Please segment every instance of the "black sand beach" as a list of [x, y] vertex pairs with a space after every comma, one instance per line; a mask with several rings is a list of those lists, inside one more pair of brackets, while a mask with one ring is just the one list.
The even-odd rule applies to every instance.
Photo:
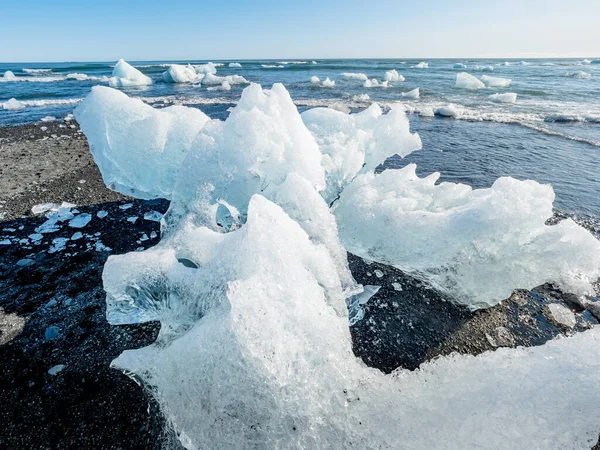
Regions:
[[[47, 448], [100, 449], [161, 448], [178, 446], [155, 402], [140, 385], [122, 373], [110, 368], [110, 362], [125, 349], [148, 345], [156, 338], [160, 325], [154, 322], [138, 326], [112, 326], [106, 323], [102, 271], [106, 257], [150, 247], [159, 241], [160, 223], [143, 218], [148, 211], [166, 212], [167, 200], [141, 201], [125, 197], [106, 188], [90, 155], [87, 142], [76, 123], [51, 122], [0, 128], [0, 243], [0, 338], [0, 442], [3, 448], [18, 449]], [[378, 285], [382, 288], [365, 306], [365, 318], [352, 328], [355, 353], [371, 366], [389, 372], [397, 368], [416, 369], [422, 362], [454, 352], [475, 354], [501, 347], [540, 345], [554, 337], [588, 329], [598, 323], [598, 311], [588, 311], [573, 298], [548, 285], [514, 293], [510, 299], [495, 307], [474, 313], [443, 299], [440, 295], [412, 277], [390, 267], [364, 261], [349, 254], [350, 266], [357, 281], [366, 285]], [[64, 224], [57, 232], [47, 234], [36, 244], [29, 237], [46, 217], [32, 214], [32, 206], [49, 202], [70, 202], [93, 219], [82, 229], [73, 229]], [[558, 302], [574, 314], [575, 324], [557, 321], [547, 305]], [[64, 248], [56, 251], [56, 239], [64, 238]], [[106, 218], [97, 217], [98, 211], [107, 211]], [[70, 239], [77, 231], [84, 235], [78, 239]]]

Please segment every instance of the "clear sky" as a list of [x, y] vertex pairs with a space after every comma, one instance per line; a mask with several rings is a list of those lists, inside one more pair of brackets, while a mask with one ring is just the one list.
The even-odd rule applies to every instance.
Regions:
[[0, 0], [0, 62], [35, 61], [111, 61], [122, 57], [129, 60], [232, 59], [379, 57], [417, 58], [454, 57], [600, 57], [600, 0], [426, 0], [416, 1], [388, 0], [255, 1], [223, 0], [101, 0]]

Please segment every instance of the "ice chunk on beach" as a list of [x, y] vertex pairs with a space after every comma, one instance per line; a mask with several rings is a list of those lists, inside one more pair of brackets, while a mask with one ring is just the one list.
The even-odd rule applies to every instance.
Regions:
[[499, 103], [516, 103], [517, 98], [517, 94], [515, 93], [495, 93], [497, 94], [493, 94], [488, 97], [492, 102]]
[[236, 62], [231, 62], [233, 63], [229, 63], [229, 67], [232, 68], [241, 68], [242, 66], [241, 64]]
[[328, 203], [332, 202], [346, 185], [359, 173], [373, 170], [389, 157], [397, 154], [403, 157], [422, 147], [419, 135], [410, 133], [409, 123], [401, 105], [396, 105], [384, 116], [378, 104], [374, 104], [362, 112], [350, 115], [326, 108], [316, 108], [305, 111], [302, 115], [302, 119], [315, 138], [323, 155], [321, 163], [325, 170], [327, 182], [327, 188], [323, 195]]
[[403, 98], [410, 99], [419, 99], [420, 95], [420, 91], [419, 88], [416, 88], [410, 91], [401, 93], [401, 95]]
[[453, 65], [453, 68], [456, 69], [466, 69], [467, 67], [467, 66], [461, 63], [457, 63]]
[[486, 75], [482, 75], [481, 80], [485, 85], [487, 87], [496, 87], [494, 88], [508, 87], [511, 83], [512, 80], [507, 78], [493, 77]]
[[[466, 185], [450, 183], [437, 184], [439, 172], [420, 179], [415, 173], [416, 165], [410, 164], [401, 169], [385, 171], [377, 176], [372, 171], [359, 176], [343, 191], [334, 209], [344, 246], [352, 253], [386, 264], [393, 265], [424, 279], [434, 287], [452, 298], [473, 308], [493, 306], [509, 296], [515, 288], [529, 289], [548, 282], [556, 283], [566, 291], [581, 295], [593, 293], [592, 283], [600, 277], [600, 242], [569, 218], [549, 227], [545, 222], [553, 216], [554, 193], [552, 187], [532, 181], [521, 181], [508, 177], [499, 178], [490, 189], [474, 189]], [[390, 235], [403, 237], [399, 239], [389, 239]]]
[[413, 66], [411, 66], [411, 68], [418, 69], [427, 69], [428, 67], [428, 63], [426, 62], [421, 62]]
[[201, 225], [216, 226], [215, 215], [219, 207], [227, 209], [234, 215], [239, 213], [242, 222], [249, 199], [253, 194], [277, 189], [289, 173], [295, 172], [308, 181], [318, 192], [325, 188], [324, 170], [321, 165], [321, 153], [313, 137], [304, 124], [289, 94], [281, 84], [274, 84], [271, 90], [263, 90], [260, 85], [252, 84], [244, 90], [238, 103], [224, 122], [216, 120], [207, 123], [197, 137], [180, 169], [169, 212], [165, 218], [169, 223], [178, 222], [177, 217], [191, 214]]
[[472, 75], [466, 72], [462, 72], [457, 74], [455, 88], [474, 90], [480, 89], [485, 87], [484, 83]]
[[[344, 305], [332, 296], [336, 292], [335, 267], [324, 248], [310, 241], [306, 233], [277, 206], [256, 195], [248, 207], [248, 223], [237, 231], [223, 235], [203, 228], [187, 228], [172, 246], [162, 242], [152, 249], [109, 258], [102, 278], [107, 292], [108, 319], [112, 324], [161, 320], [161, 330], [155, 345], [123, 352], [111, 366], [136, 375], [153, 394], [187, 448], [393, 448], [432, 449], [443, 442], [452, 448], [588, 448], [597, 440], [600, 397], [600, 329], [596, 329], [535, 348], [501, 349], [478, 356], [454, 355], [437, 359], [412, 372], [400, 370], [389, 376], [368, 368], [353, 355], [347, 317], [335, 309]], [[507, 429], [520, 431], [506, 434]]]
[[198, 109], [175, 105], [162, 109], [155, 109], [138, 99], [130, 98], [122, 92], [106, 87], [96, 86], [82, 103], [75, 109], [75, 115], [90, 144], [90, 150], [107, 186], [121, 193], [141, 198], [170, 198], [179, 167], [197, 134], [210, 119]]
[[14, 98], [12, 98], [7, 101], [3, 103], [2, 104], [2, 108], [5, 110], [13, 110], [11, 111], [22, 110], [26, 108], [26, 107], [23, 103], [19, 101]]
[[342, 78], [349, 80], [357, 80], [364, 81], [368, 80], [368, 76], [363, 73], [351, 73], [345, 72], [347, 73], [342, 73]]
[[91, 221], [92, 217], [90, 214], [86, 213], [76, 215], [73, 219], [71, 219], [68, 225], [72, 228], [82, 228], [84, 227]]
[[167, 83], [190, 83], [199, 82], [203, 79], [203, 74], [197, 74], [193, 66], [189, 65], [185, 66], [184, 65], [172, 64], [167, 71], [165, 71], [162, 75], [163, 80]]
[[135, 68], [122, 59], [120, 59], [115, 66], [112, 73], [112, 77], [108, 80], [111, 87], [123, 87], [144, 86], [152, 84], [152, 79]]
[[5, 81], [16, 81], [17, 78], [12, 71], [8, 70], [6, 72], [5, 70], [3, 77]]
[[394, 82], [401, 82], [405, 81], [405, 78], [395, 70], [391, 70], [384, 73], [384, 79], [385, 81]]
[[322, 86], [325, 87], [330, 88], [335, 87], [335, 81], [331, 80], [327, 77], [322, 83]]
[[567, 328], [573, 328], [576, 324], [577, 321], [574, 313], [570, 309], [563, 305], [558, 303], [551, 303], [546, 306], [550, 314], [550, 319], [554, 321], [554, 322]]

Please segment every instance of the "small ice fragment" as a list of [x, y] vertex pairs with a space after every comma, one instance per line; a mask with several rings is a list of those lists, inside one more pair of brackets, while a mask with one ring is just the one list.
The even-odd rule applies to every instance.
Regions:
[[98, 252], [110, 252], [112, 249], [103, 244], [101, 241], [99, 241], [95, 243], [95, 250]]
[[466, 72], [462, 72], [457, 74], [455, 87], [462, 89], [475, 90], [480, 89], [485, 87], [484, 83], [472, 75]]
[[46, 116], [41, 119], [40, 118], [41, 122], [53, 122], [57, 120], [56, 117], [52, 116]]
[[45, 306], [47, 308], [49, 308], [53, 307], [57, 305], [57, 303], [56, 299], [52, 298]]
[[102, 210], [97, 213], [97, 217], [101, 219], [106, 217], [108, 216], [108, 212], [104, 210]]
[[48, 251], [48, 253], [52, 254], [53, 253], [59, 252], [65, 249], [66, 245], [69, 240], [69, 238], [56, 238], [52, 240], [52, 245]]
[[43, 131], [47, 131], [48, 128], [45, 126], [43, 126], [39, 128], [41, 129], [39, 130]]
[[342, 73], [342, 78], [350, 80], [351, 79], [357, 80], [364, 81], [368, 80], [368, 76], [363, 73]]
[[547, 305], [550, 315], [550, 319], [560, 325], [564, 326], [568, 328], [573, 328], [576, 324], [576, 318], [574, 314], [570, 309], [563, 305], [558, 303], [552, 303]]
[[363, 287], [363, 291], [347, 299], [348, 308], [349, 312], [349, 322], [350, 326], [352, 326], [361, 320], [364, 316], [364, 311], [363, 306], [380, 290], [381, 286], [373, 285], [367, 285]]
[[50, 341], [55, 339], [60, 334], [60, 330], [58, 327], [54, 326], [49, 326], [45, 331], [45, 332], [44, 336], [46, 341]]
[[128, 222], [135, 223], [137, 221], [138, 217], [136, 216], [130, 216], [132, 217], [128, 217], [127, 220]]
[[393, 284], [392, 282], [392, 287], [397, 291], [403, 291], [402, 285], [400, 283], [394, 282]]
[[459, 114], [458, 113], [456, 109], [453, 105], [447, 105], [436, 109], [435, 114], [439, 116], [446, 117], [455, 117]]
[[57, 374], [63, 370], [65, 366], [66, 365], [60, 364], [54, 366], [48, 370], [48, 374], [52, 375], [53, 376]]
[[76, 228], [82, 228], [84, 227], [91, 221], [92, 217], [91, 215], [87, 213], [83, 213], [76, 216], [72, 219], [71, 219], [69, 223], [69, 227]]
[[410, 91], [401, 93], [401, 95], [403, 98], [412, 99], [419, 99], [420, 95], [420, 92], [419, 88], [416, 88]]
[[28, 266], [32, 264], [33, 264], [34, 260], [27, 258], [23, 258], [16, 263], [17, 266], [24, 267]]
[[47, 202], [47, 203], [35, 205], [31, 208], [31, 212], [36, 215], [44, 213], [55, 207], [55, 204], [51, 202]]
[[488, 87], [494, 87], [498, 88], [503, 87], [508, 87], [511, 83], [512, 80], [507, 78], [492, 77], [487, 75], [483, 75], [480, 80]]
[[242, 66], [241, 64], [236, 62], [231, 62], [233, 63], [229, 63], [229, 67], [232, 68], [241, 68]]
[[140, 237], [139, 242], [143, 242], [148, 240], [149, 239], [146, 233], [145, 233]]
[[428, 67], [428, 63], [426, 62], [421, 62], [415, 65], [416, 66], [411, 66], [411, 68], [420, 69], [427, 69]]
[[454, 64], [453, 68], [458, 69], [466, 69], [467, 66], [461, 63], [457, 63], [455, 64]]
[[2, 104], [2, 108], [5, 110], [13, 110], [11, 111], [22, 110], [26, 108], [26, 107], [23, 103], [19, 101], [14, 98], [12, 98]]
[[0, 241], [0, 245], [11, 245], [11, 241], [9, 239], [5, 239]]
[[122, 59], [120, 59], [113, 69], [112, 76], [109, 80], [109, 85], [112, 87], [119, 87], [142, 86], [151, 85], [153, 80], [126, 62]]
[[157, 211], [149, 211], [144, 214], [144, 220], [148, 220], [151, 221], [160, 222], [163, 216], [164, 215]]
[[31, 241], [35, 242], [39, 241], [43, 238], [43, 234], [37, 233], [36, 233], [28, 236]]
[[71, 240], [78, 240], [82, 238], [83, 236], [84, 235], [80, 232], [77, 232], [72, 235]]
[[382, 278], [384, 275], [382, 271], [378, 269], [377, 268], [374, 272], [377, 277], [378, 278]]
[[395, 70], [391, 70], [384, 73], [384, 79], [385, 81], [396, 82], [401, 82], [405, 81], [405, 78]]
[[154, 231], [152, 231], [150, 235], [150, 239], [154, 239], [158, 236], [156, 232]]
[[515, 93], [497, 93], [489, 96], [490, 101], [497, 103], [516, 103], [517, 98], [517, 94]]
[[330, 88], [335, 87], [335, 81], [331, 80], [327, 77], [322, 83], [322, 86], [325, 87]]
[[130, 209], [133, 205], [134, 204], [128, 203], [126, 204], [121, 205], [120, 204], [119, 209], [124, 210]]

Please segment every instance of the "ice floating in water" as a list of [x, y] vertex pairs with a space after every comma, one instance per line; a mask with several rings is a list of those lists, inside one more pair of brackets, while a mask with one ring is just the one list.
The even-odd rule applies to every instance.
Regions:
[[[591, 285], [600, 275], [600, 243], [586, 230], [568, 218], [551, 227], [544, 224], [553, 214], [554, 193], [551, 186], [505, 177], [498, 179], [491, 188], [473, 190], [470, 186], [451, 183], [435, 184], [440, 175], [436, 173], [424, 178], [416, 177], [414, 163], [401, 169], [385, 171], [377, 176], [370, 172], [356, 178], [343, 192], [334, 209], [344, 247], [357, 255], [398, 267], [425, 279], [438, 290], [473, 308], [492, 306], [507, 298], [515, 288], [529, 289], [548, 282], [558, 283], [565, 291], [582, 295], [594, 292]], [[390, 240], [389, 236], [403, 236]]]
[[504, 87], [508, 87], [511, 83], [511, 79], [495, 77], [487, 76], [488, 75], [484, 75], [481, 77], [481, 81], [488, 87], [493, 87], [497, 88]]
[[215, 75], [217, 71], [216, 66], [216, 65], [211, 62], [209, 62], [206, 64], [193, 66], [198, 74], [210, 74]]
[[12, 71], [9, 70], [5, 72], [3, 76], [4, 80], [9, 81], [16, 81], [17, 78]]
[[581, 65], [582, 64], [586, 65], [591, 64], [591, 60], [585, 59], [581, 61]]
[[485, 66], [475, 65], [474, 67], [473, 65], [473, 70], [477, 71], [490, 72], [494, 71], [494, 67], [492, 66]]
[[388, 87], [388, 82], [387, 80], [380, 82], [376, 79], [374, 78], [372, 79], [368, 79], [364, 82], [363, 86], [366, 88], [382, 86], [380, 87]]
[[352, 179], [358, 174], [374, 169], [389, 157], [396, 154], [403, 157], [422, 147], [419, 135], [410, 133], [409, 123], [401, 105], [394, 105], [388, 114], [383, 115], [381, 109], [376, 103], [358, 114], [346, 114], [326, 108], [316, 108], [305, 111], [302, 115], [302, 120], [315, 137], [322, 155], [321, 163], [325, 171], [327, 183], [327, 188], [323, 195], [328, 203], [332, 202]]
[[455, 88], [474, 90], [480, 89], [485, 87], [484, 83], [472, 75], [465, 72], [457, 73], [456, 80]]
[[384, 79], [385, 81], [394, 82], [401, 82], [405, 81], [405, 78], [395, 70], [391, 70], [384, 73]]
[[455, 117], [459, 115], [458, 111], [454, 105], [446, 105], [448, 106], [443, 106], [438, 108], [435, 110], [435, 114], [444, 117]]
[[310, 81], [313, 84], [320, 84], [320, 79], [316, 76], [311, 76]]
[[342, 78], [350, 80], [357, 80], [364, 81], [368, 80], [368, 76], [362, 73], [342, 73]]
[[233, 63], [229, 63], [229, 67], [232, 68], [241, 68], [242, 66], [241, 64], [236, 62], [231, 62]]
[[330, 88], [335, 87], [335, 81], [331, 80], [327, 77], [326, 79], [321, 82], [321, 80], [316, 76], [312, 76], [310, 79], [311, 84], [318, 86]]
[[109, 80], [110, 87], [121, 87], [144, 86], [152, 84], [152, 79], [141, 72], [137, 69], [130, 65], [122, 59], [120, 59], [113, 69], [112, 76]]
[[11, 111], [22, 110], [26, 108], [26, 107], [23, 103], [19, 101], [14, 98], [12, 98], [7, 101], [3, 103], [2, 104], [2, 108], [5, 110], [13, 110]]
[[335, 87], [335, 81], [331, 80], [327, 77], [322, 83], [322, 86], [325, 87], [332, 88], [330, 87]]
[[367, 94], [359, 94], [352, 97], [353, 101], [360, 102], [366, 102], [370, 101], [370, 96]]
[[517, 95], [516, 93], [497, 93], [489, 96], [489, 98], [492, 102], [499, 103], [516, 103]]
[[221, 85], [221, 86], [225, 83], [232, 85], [247, 84], [250, 82], [243, 77], [239, 75], [218, 76], [211, 73], [206, 73], [200, 82], [204, 85]]
[[198, 82], [202, 80], [204, 74], [197, 74], [195, 68], [188, 64], [187, 66], [175, 64], [172, 64], [167, 71], [165, 71], [162, 75], [163, 80], [167, 83], [189, 83]]
[[458, 63], [454, 64], [453, 68], [456, 69], [466, 69], [467, 67], [467, 66], [461, 63]]
[[89, 142], [91, 151], [107, 186], [126, 195], [131, 195], [141, 198], [170, 198], [178, 169], [194, 139], [200, 130], [210, 119], [198, 109], [179, 106], [172, 106], [159, 110], [147, 105], [140, 100], [127, 97], [124, 93], [107, 87], [95, 86], [84, 102], [75, 109], [75, 115]]
[[416, 66], [411, 66], [411, 68], [420, 69], [427, 69], [428, 67], [428, 63], [426, 62], [421, 62], [415, 65]]
[[410, 91], [401, 93], [401, 95], [403, 98], [410, 99], [419, 99], [420, 95], [420, 91], [419, 88], [416, 88]]

